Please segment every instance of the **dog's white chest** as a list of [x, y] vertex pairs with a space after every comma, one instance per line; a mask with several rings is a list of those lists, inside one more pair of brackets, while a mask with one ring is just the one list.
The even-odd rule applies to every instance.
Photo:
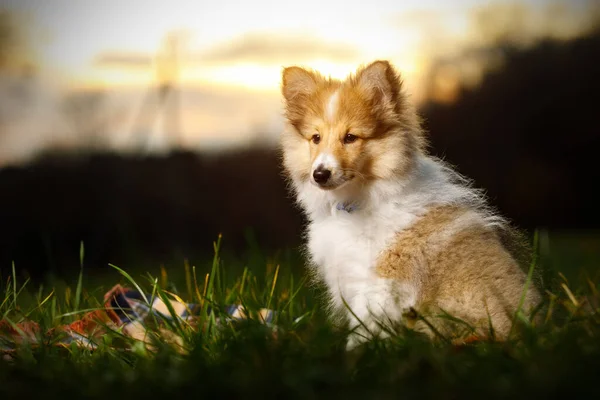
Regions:
[[351, 305], [355, 298], [363, 297], [366, 293], [372, 292], [373, 288], [381, 284], [381, 279], [374, 271], [379, 254], [384, 250], [395, 233], [402, 224], [398, 225], [398, 219], [394, 222], [384, 215], [377, 215], [358, 213], [349, 214], [344, 211], [311, 223], [308, 232], [308, 247], [313, 262], [317, 267], [320, 275], [326, 284], [331, 295], [332, 305], [336, 308], [343, 308], [344, 301]]

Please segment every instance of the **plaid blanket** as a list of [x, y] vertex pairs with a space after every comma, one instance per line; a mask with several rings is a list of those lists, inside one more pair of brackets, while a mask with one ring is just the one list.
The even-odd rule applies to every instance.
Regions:
[[[25, 321], [16, 324], [8, 320], [0, 320], [0, 353], [7, 355], [15, 352], [20, 344], [38, 345], [42, 343], [66, 347], [73, 345], [93, 350], [97, 348], [108, 331], [119, 332], [124, 339], [130, 338], [141, 341], [152, 347], [148, 333], [147, 326], [158, 323], [157, 330], [163, 340], [178, 345], [182, 350], [182, 339], [171, 330], [164, 327], [165, 323], [174, 322], [182, 322], [191, 327], [197, 327], [202, 309], [200, 305], [181, 302], [178, 298], [164, 300], [158, 296], [152, 299], [146, 294], [117, 284], [104, 295], [104, 308], [86, 313], [79, 320], [42, 333], [39, 324], [33, 321]], [[242, 305], [230, 305], [219, 313], [231, 321], [247, 319], [248, 315]], [[261, 322], [270, 325], [275, 315], [274, 310], [260, 309], [257, 316]], [[211, 308], [207, 306], [206, 315], [215, 314]], [[222, 324], [221, 318], [215, 317], [215, 323]]]

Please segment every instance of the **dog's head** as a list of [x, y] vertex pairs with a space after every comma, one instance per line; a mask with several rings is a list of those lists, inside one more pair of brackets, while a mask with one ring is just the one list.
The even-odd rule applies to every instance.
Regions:
[[375, 61], [343, 81], [326, 78], [317, 72], [293, 66], [283, 69], [282, 92], [285, 99], [287, 127], [282, 136], [282, 144], [284, 156], [284, 167], [295, 181], [308, 181], [325, 190], [334, 190], [352, 182], [389, 178], [397, 174], [407, 173], [415, 153], [421, 146], [419, 125], [415, 114], [402, 93], [402, 83], [394, 68], [386, 61]]

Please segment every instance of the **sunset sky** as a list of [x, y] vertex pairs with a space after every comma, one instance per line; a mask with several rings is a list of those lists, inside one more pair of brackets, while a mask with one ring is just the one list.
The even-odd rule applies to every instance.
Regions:
[[[66, 83], [81, 85], [146, 84], [152, 77], [143, 61], [156, 55], [168, 33], [178, 32], [187, 39], [182, 56], [183, 80], [187, 81], [273, 90], [277, 88], [281, 66], [292, 63], [303, 63], [320, 69], [335, 76], [342, 77], [355, 68], [356, 64], [377, 58], [392, 58], [406, 75], [418, 73], [430, 52], [442, 52], [443, 44], [459, 44], [477, 40], [472, 17], [479, 10], [494, 4], [530, 4], [534, 19], [552, 2], [539, 0], [512, 2], [469, 0], [448, 1], [416, 0], [393, 1], [389, 0], [330, 2], [307, 0], [300, 2], [257, 0], [204, 2], [192, 0], [159, 1], [151, 0], [77, 0], [11, 0], [4, 3], [29, 17], [34, 25], [30, 35], [38, 39], [34, 45], [41, 64]], [[586, 5], [585, 1], [565, 2], [572, 9]], [[121, 62], [101, 62], [112, 57], [121, 56]]]
[[[260, 0], [247, 1], [149, 0], [5, 0], [1, 6], [19, 17], [48, 102], [47, 108], [60, 96], [51, 91], [102, 89], [109, 99], [113, 111], [120, 116], [107, 134], [115, 136], [110, 142], [115, 146], [124, 145], [126, 135], [118, 132], [132, 131], [135, 110], [139, 110], [145, 91], [162, 75], [156, 71], [168, 35], [178, 35], [180, 44], [178, 85], [182, 88], [180, 108], [181, 133], [178, 137], [185, 145], [244, 142], [255, 130], [267, 130], [273, 137], [281, 126], [281, 105], [278, 93], [282, 66], [301, 63], [341, 79], [361, 64], [379, 58], [389, 59], [399, 68], [414, 99], [419, 102], [423, 97], [423, 81], [433, 60], [440, 57], [452, 57], [468, 46], [484, 45], [509, 24], [525, 39], [549, 33], [559, 37], [569, 37], [580, 29], [591, 2], [585, 0], [565, 2], [534, 0], [510, 2], [471, 0], [444, 1], [424, 0], [385, 0], [330, 2], [306, 0], [296, 2]], [[28, 142], [20, 139], [19, 148], [28, 147]], [[481, 20], [486, 11], [492, 18]], [[11, 134], [0, 137], [5, 142]]]

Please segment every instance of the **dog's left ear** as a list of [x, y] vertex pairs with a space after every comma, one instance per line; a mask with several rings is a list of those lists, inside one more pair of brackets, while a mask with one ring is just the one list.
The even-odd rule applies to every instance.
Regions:
[[378, 60], [359, 70], [356, 76], [356, 84], [373, 103], [374, 106], [391, 106], [395, 109], [398, 104], [402, 83], [399, 75], [388, 61], [384, 61]]

